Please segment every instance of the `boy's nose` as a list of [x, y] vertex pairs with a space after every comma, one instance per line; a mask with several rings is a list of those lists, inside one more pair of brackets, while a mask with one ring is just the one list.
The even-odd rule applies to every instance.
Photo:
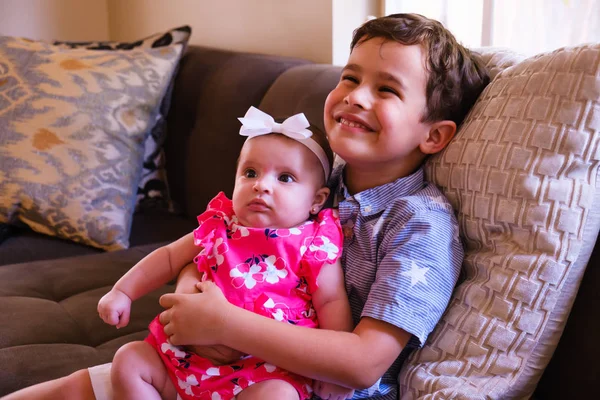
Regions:
[[363, 87], [358, 87], [348, 93], [344, 99], [345, 103], [352, 106], [356, 106], [362, 109], [367, 109], [370, 102], [370, 95], [367, 89]]

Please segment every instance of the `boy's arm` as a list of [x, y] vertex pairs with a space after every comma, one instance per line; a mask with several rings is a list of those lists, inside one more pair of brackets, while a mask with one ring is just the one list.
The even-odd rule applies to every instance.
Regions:
[[[411, 335], [403, 330], [387, 323], [370, 318], [363, 318], [352, 332], [347, 332], [308, 328], [282, 323], [229, 304], [218, 287], [211, 282], [202, 282], [198, 285], [202, 293], [190, 295], [170, 294], [161, 297], [161, 305], [169, 309], [160, 314], [160, 322], [165, 325], [165, 332], [170, 338], [170, 342], [176, 345], [187, 343], [201, 344], [222, 344], [266, 360], [270, 363], [308, 377], [328, 381], [352, 388], [366, 388], [372, 386], [392, 364], [408, 341]], [[199, 321], [196, 315], [201, 315], [206, 319]], [[199, 343], [198, 338], [204, 339]]]
[[117, 290], [125, 294], [133, 301], [153, 290], [157, 289], [176, 277], [183, 267], [187, 265], [199, 252], [199, 248], [194, 244], [193, 233], [189, 233], [176, 241], [155, 250], [145, 257], [135, 265], [122, 277], [117, 281], [112, 290]]
[[203, 282], [198, 285], [202, 293], [187, 295], [168, 294], [161, 297], [161, 305], [168, 309], [161, 314], [160, 319], [172, 344], [224, 344], [299, 374], [356, 388], [370, 387], [382, 376], [407, 344], [412, 335], [422, 343], [433, 329], [446, 308], [460, 271], [463, 252], [453, 215], [448, 211], [438, 209], [416, 214], [409, 220], [389, 224], [395, 229], [386, 236], [391, 238], [384, 257], [378, 264], [375, 280], [368, 288], [369, 293], [361, 311], [362, 319], [351, 333], [299, 327], [281, 323], [230, 305], [216, 286]]

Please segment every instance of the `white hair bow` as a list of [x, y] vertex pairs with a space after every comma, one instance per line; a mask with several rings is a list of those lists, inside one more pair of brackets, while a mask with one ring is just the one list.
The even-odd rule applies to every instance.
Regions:
[[248, 110], [243, 118], [238, 118], [243, 125], [240, 130], [240, 135], [244, 136], [253, 137], [271, 133], [280, 133], [293, 139], [298, 140], [306, 139], [312, 136], [312, 132], [306, 128], [311, 125], [303, 113], [296, 114], [288, 118], [282, 123], [278, 123], [268, 114], [252, 106]]
[[330, 172], [330, 166], [328, 158], [324, 150], [315, 140], [311, 138], [312, 132], [307, 128], [311, 125], [303, 113], [296, 114], [288, 118], [281, 124], [274, 121], [273, 117], [252, 106], [248, 110], [243, 118], [237, 118], [242, 124], [240, 131], [240, 135], [248, 137], [248, 140], [254, 137], [272, 133], [280, 133], [303, 144], [311, 150], [318, 158], [323, 168], [325, 176], [326, 182]]

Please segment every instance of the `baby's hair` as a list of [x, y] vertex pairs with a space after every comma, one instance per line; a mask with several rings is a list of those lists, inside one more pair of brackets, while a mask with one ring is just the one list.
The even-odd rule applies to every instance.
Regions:
[[[309, 129], [313, 134], [311, 137], [324, 151], [330, 166], [330, 172], [333, 167], [334, 158], [334, 154], [331, 148], [326, 135], [321, 129], [314, 125], [309, 121], [310, 125], [307, 129]], [[287, 118], [275, 118], [275, 122], [281, 123]], [[329, 176], [326, 178], [329, 179]]]
[[427, 109], [422, 118], [422, 122], [434, 122], [444, 120], [452, 120], [459, 126], [489, 81], [488, 73], [480, 57], [460, 44], [449, 30], [436, 20], [430, 19], [418, 14], [394, 14], [368, 21], [354, 31], [351, 47], [351, 51], [363, 42], [378, 37], [406, 45], [420, 45], [426, 54], [426, 66], [428, 74], [426, 89]]

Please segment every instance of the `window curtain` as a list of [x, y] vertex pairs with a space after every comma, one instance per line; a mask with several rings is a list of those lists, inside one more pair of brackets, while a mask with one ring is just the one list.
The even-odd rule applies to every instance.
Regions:
[[553, 50], [560, 47], [590, 42], [600, 42], [600, 0], [428, 0], [384, 0], [384, 14], [402, 12], [415, 12], [438, 20], [454, 33], [458, 40], [468, 47], [491, 46], [507, 47], [527, 55]]

